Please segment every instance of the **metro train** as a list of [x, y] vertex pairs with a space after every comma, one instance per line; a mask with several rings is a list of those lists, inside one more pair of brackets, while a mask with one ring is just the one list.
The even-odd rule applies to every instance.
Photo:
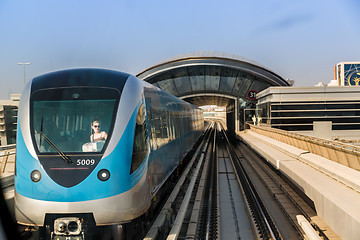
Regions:
[[15, 216], [18, 223], [24, 225], [44, 227], [54, 236], [83, 236], [86, 227], [120, 224], [132, 221], [148, 211], [157, 193], [164, 183], [181, 162], [184, 155], [188, 153], [205, 128], [202, 111], [194, 106], [171, 95], [129, 74], [105, 69], [69, 69], [46, 74], [36, 77], [26, 85], [20, 100], [18, 117], [15, 182]]

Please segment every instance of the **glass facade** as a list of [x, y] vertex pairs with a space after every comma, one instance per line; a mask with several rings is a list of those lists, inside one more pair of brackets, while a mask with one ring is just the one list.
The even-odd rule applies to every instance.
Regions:
[[251, 74], [233, 68], [222, 66], [201, 65], [195, 66], [181, 67], [166, 71], [147, 81], [154, 83], [153, 84], [175, 96], [183, 96], [191, 93], [202, 92], [217, 92], [227, 94], [245, 99], [248, 91], [250, 90], [254, 90], [258, 92], [270, 86], [270, 83], [268, 83], [263, 79], [258, 78]]
[[133, 146], [133, 151], [132, 158], [131, 169], [130, 173], [133, 173], [141, 164], [145, 158], [147, 153], [146, 121], [145, 106], [143, 102], [139, 108], [136, 120], [135, 131], [134, 141]]
[[343, 101], [316, 101], [312, 102], [308, 102], [265, 102], [257, 106], [257, 109], [262, 110], [258, 112], [262, 118], [262, 122], [270, 125], [273, 127], [293, 131], [300, 131], [313, 130], [313, 121], [332, 121], [332, 130], [360, 130], [360, 102], [348, 101], [349, 102]]
[[8, 141], [4, 144], [15, 144], [16, 142], [16, 135], [17, 123], [18, 107], [14, 106], [5, 106], [3, 107], [4, 111], [4, 115], [5, 129], [6, 139]]

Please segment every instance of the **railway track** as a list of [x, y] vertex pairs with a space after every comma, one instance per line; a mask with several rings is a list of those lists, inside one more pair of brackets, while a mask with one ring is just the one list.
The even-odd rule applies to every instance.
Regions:
[[[305, 196], [294, 186], [279, 172], [255, 153], [252, 149], [242, 142], [238, 142], [234, 148], [236, 156], [242, 164], [247, 173], [252, 176], [252, 181], [263, 199], [272, 216], [279, 216], [278, 211], [271, 207], [270, 200], [277, 203], [282, 213], [282, 217], [274, 217], [274, 221], [277, 226], [283, 226], [279, 229], [284, 239], [303, 238], [308, 234], [314, 234], [316, 229], [319, 233], [315, 233], [319, 235], [324, 239], [327, 239], [326, 235], [320, 230], [320, 228], [311, 218], [317, 215], [312, 201]], [[303, 219], [312, 224], [313, 229], [312, 233], [304, 232], [304, 230], [299, 223], [299, 219]], [[319, 236], [317, 239], [321, 239]]]
[[[237, 186], [239, 187], [244, 199], [244, 204], [248, 212], [249, 220], [252, 224], [253, 228], [254, 236], [257, 239], [281, 239], [280, 233], [278, 229], [265, 206], [249, 176], [249, 175], [244, 168], [239, 159], [223, 128], [222, 127], [221, 132], [224, 139], [220, 144], [225, 148], [235, 172], [236, 178], [239, 185]], [[241, 239], [241, 233], [238, 234], [238, 239]]]
[[[316, 216], [316, 212], [312, 208], [310, 204], [301, 198], [283, 178], [250, 149], [242, 143], [237, 143], [233, 146], [221, 125], [216, 123], [212, 127], [213, 131], [208, 133], [206, 139], [198, 151], [192, 166], [183, 178], [188, 178], [188, 184], [183, 184], [179, 191], [183, 193], [182, 197], [175, 198], [162, 209], [162, 225], [156, 220], [144, 239], [264, 239], [304, 239], [307, 235], [297, 221], [300, 215], [309, 222], [312, 216]], [[313, 223], [314, 228], [318, 227]], [[326, 239], [324, 234], [322, 239]]]

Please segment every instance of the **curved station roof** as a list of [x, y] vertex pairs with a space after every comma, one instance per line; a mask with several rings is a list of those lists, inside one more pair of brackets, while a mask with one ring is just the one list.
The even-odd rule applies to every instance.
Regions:
[[196, 52], [175, 57], [150, 67], [139, 73], [137, 77], [154, 85], [174, 95], [198, 106], [209, 105], [228, 106], [230, 100], [235, 99], [243, 99], [246, 103], [253, 99], [249, 98], [249, 92], [259, 92], [271, 86], [289, 86], [289, 83], [280, 76], [260, 64], [248, 59], [234, 55], [224, 53], [212, 52]]

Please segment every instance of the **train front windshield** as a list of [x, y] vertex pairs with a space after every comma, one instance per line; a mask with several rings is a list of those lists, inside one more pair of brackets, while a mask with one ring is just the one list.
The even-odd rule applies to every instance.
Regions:
[[40, 91], [33, 94], [31, 104], [31, 114], [32, 136], [38, 153], [43, 154], [49, 154], [62, 152], [71, 153], [102, 152], [111, 135], [113, 125], [119, 98], [119, 92], [113, 89], [104, 89], [88, 88], [86, 89], [61, 89]]

